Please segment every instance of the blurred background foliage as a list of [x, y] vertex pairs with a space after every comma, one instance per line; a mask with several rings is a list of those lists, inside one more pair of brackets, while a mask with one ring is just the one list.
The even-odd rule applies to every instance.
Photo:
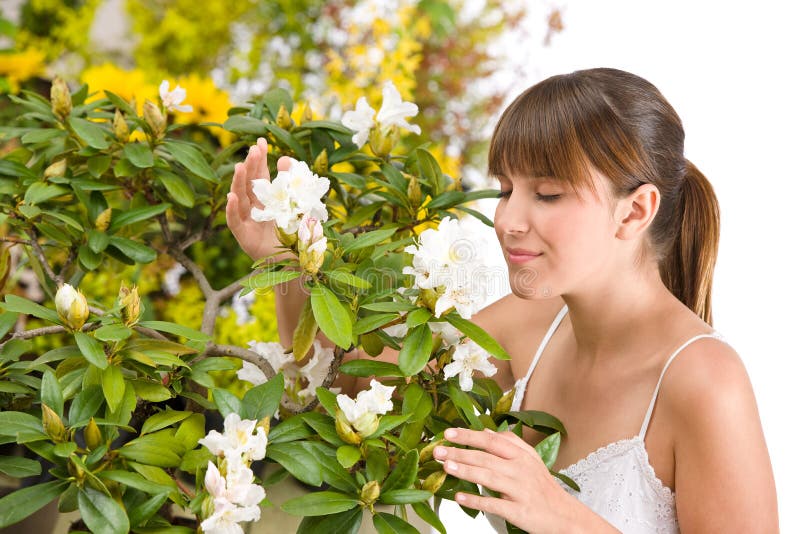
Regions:
[[[179, 114], [174, 119], [184, 125], [180, 134], [193, 141], [221, 149], [233, 141], [231, 133], [213, 125], [225, 122], [229, 108], [280, 86], [305, 105], [296, 106], [291, 116], [297, 123], [304, 114], [338, 118], [362, 95], [377, 109], [384, 81], [392, 80], [405, 100], [417, 102], [422, 112], [414, 119], [424, 132], [417, 142], [431, 141], [429, 148], [448, 175], [468, 186], [480, 183], [488, 137], [487, 125], [508, 95], [488, 79], [510, 60], [496, 47], [499, 38], [519, 30], [526, 13], [526, 2], [519, 0], [267, 0], [206, 0], [200, 10], [194, 0], [7, 0], [0, 10], [0, 124], [19, 125], [20, 108], [7, 97], [27, 89], [45, 95], [55, 74], [64, 77], [74, 88], [84, 83], [116, 93], [140, 109], [146, 97], [157, 102], [159, 81], [166, 78], [186, 89], [192, 112]], [[137, 282], [149, 317], [200, 327], [202, 294], [191, 279], [169, 258], [161, 257], [148, 265], [129, 267], [112, 261], [86, 277], [81, 287], [90, 298], [109, 305], [116, 297], [119, 279]], [[255, 299], [235, 300], [227, 305], [217, 323], [218, 342], [246, 347], [247, 341], [277, 341], [271, 293]], [[246, 274], [251, 267], [228, 232], [223, 240], [195, 244], [188, 252], [217, 287]], [[35, 278], [16, 272], [17, 290], [35, 297]], [[0, 138], [0, 155], [17, 148]]]

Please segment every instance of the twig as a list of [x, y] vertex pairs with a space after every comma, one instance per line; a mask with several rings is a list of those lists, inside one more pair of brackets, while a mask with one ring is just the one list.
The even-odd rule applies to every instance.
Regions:
[[15, 244], [21, 244], [30, 246], [31, 245], [31, 241], [12, 237], [0, 237], [0, 242], [7, 242]]
[[69, 255], [67, 259], [61, 268], [57, 276], [56, 281], [56, 285], [59, 286], [63, 284], [64, 280], [64, 276], [76, 258], [76, 249], [72, 248], [70, 251]]
[[30, 245], [35, 255], [41, 264], [47, 275], [52, 281], [56, 282], [57, 278], [52, 268], [47, 261], [42, 248], [38, 241], [38, 236], [32, 226], [30, 230], [32, 238], [30, 242]]
[[[329, 388], [336, 378], [345, 353], [345, 350], [337, 346], [334, 349], [334, 356], [326, 376], [321, 385], [324, 388]], [[320, 401], [317, 396], [297, 412], [298, 413], [308, 412], [314, 409]]]
[[269, 379], [273, 377], [276, 373], [269, 364], [268, 361], [255, 352], [241, 347], [228, 345], [222, 345], [211, 343], [206, 346], [204, 356], [233, 356], [253, 364], [257, 366], [265, 375]]
[[[69, 331], [64, 327], [59, 325], [50, 326], [37, 328], [14, 333], [10, 335], [8, 339], [0, 344], [0, 350], [8, 342], [14, 339], [28, 339], [44, 335], [66, 332]], [[85, 332], [94, 330], [102, 326], [98, 323], [88, 323], [83, 325], [81, 331]]]
[[133, 329], [152, 338], [169, 341], [169, 338], [157, 331], [149, 328], [138, 326], [134, 326]]

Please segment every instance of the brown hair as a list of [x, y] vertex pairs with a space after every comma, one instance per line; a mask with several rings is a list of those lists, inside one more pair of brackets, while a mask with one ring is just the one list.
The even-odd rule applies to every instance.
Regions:
[[595, 68], [551, 77], [536, 84], [519, 95], [503, 113], [495, 129], [489, 149], [488, 170], [494, 176], [552, 177], [568, 182], [576, 192], [583, 186], [595, 191], [589, 170], [593, 167], [607, 177], [617, 198], [633, 192], [642, 184], [649, 183], [657, 187], [662, 197], [658, 211], [649, 228], [647, 247], [658, 263], [662, 280], [672, 293], [711, 326], [712, 322], [711, 301], [712, 280], [719, 242], [719, 210], [717, 198], [707, 178], [684, 157], [684, 132], [680, 118], [656, 87], [642, 78], [624, 71], [608, 68]]

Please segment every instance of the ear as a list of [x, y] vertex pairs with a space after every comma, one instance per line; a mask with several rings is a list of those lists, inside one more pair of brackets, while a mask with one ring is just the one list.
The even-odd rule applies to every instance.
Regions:
[[618, 226], [615, 236], [623, 240], [629, 240], [643, 234], [649, 226], [656, 215], [660, 202], [660, 192], [654, 184], [642, 184], [633, 192], [618, 201], [615, 211], [614, 219]]

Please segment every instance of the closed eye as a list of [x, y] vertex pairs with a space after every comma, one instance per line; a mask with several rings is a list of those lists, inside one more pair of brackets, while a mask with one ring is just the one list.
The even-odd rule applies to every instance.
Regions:
[[561, 196], [560, 194], [552, 195], [542, 195], [537, 193], [537, 198], [542, 201], [545, 202], [552, 202], [556, 200]]

